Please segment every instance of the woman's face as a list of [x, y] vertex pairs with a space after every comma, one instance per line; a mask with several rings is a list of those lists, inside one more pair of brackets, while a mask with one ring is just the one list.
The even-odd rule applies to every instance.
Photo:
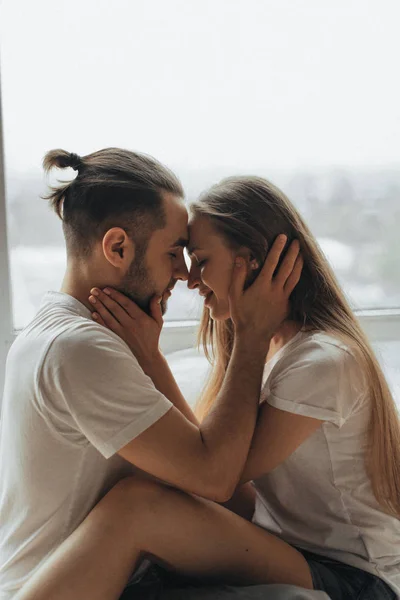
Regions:
[[224, 239], [213, 226], [211, 220], [203, 216], [195, 216], [189, 223], [190, 240], [188, 250], [191, 261], [191, 267], [189, 272], [188, 287], [192, 289], [198, 289], [200, 295], [204, 297], [204, 305], [209, 308], [211, 317], [215, 320], [225, 320], [229, 318], [230, 314], [228, 297], [235, 257], [243, 254], [228, 247]]

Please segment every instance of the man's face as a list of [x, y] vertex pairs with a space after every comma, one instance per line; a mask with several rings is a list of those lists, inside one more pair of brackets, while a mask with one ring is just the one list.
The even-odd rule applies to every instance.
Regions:
[[163, 194], [166, 225], [163, 229], [155, 231], [151, 236], [144, 256], [136, 255], [118, 288], [122, 292], [133, 300], [145, 311], [149, 313], [149, 305], [151, 298], [155, 295], [162, 296], [161, 306], [163, 315], [166, 311], [168, 299], [177, 280], [188, 280], [188, 274], [183, 251], [188, 239], [188, 214], [183, 202], [180, 198], [172, 194], [165, 192]]

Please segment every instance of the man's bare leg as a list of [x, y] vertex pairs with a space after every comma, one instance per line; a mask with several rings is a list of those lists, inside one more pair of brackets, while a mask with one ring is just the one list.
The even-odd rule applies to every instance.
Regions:
[[60, 547], [49, 560], [17, 595], [14, 600], [118, 600], [131, 574], [143, 557], [149, 556], [156, 562], [180, 573], [210, 581], [221, 581], [233, 584], [284, 583], [312, 588], [311, 575], [306, 561], [298, 551], [281, 540], [216, 504], [152, 482], [139, 480], [132, 477], [122, 481], [104, 497], [72, 535]]

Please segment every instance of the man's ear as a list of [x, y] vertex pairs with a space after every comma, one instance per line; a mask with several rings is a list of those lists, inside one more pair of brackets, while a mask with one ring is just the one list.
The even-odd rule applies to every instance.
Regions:
[[102, 241], [102, 247], [103, 253], [108, 262], [116, 268], [126, 271], [127, 269], [134, 259], [135, 255], [135, 245], [124, 229], [119, 227], [115, 227], [108, 230], [105, 234]]

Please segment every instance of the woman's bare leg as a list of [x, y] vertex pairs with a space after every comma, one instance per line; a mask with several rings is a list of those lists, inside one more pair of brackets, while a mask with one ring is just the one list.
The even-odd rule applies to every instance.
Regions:
[[140, 481], [130, 478], [119, 483], [93, 510], [84, 521], [19, 593], [14, 600], [118, 600], [133, 570], [144, 556], [150, 556], [156, 562], [185, 575], [235, 584], [284, 583], [312, 588], [311, 576], [306, 560], [294, 548], [272, 535], [216, 504], [149, 481]]

